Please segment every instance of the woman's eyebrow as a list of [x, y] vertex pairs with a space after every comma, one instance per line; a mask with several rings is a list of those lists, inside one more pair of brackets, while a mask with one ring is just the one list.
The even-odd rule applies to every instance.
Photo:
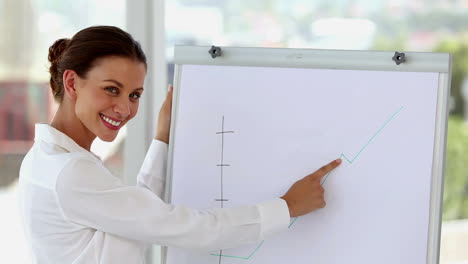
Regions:
[[113, 82], [114, 83], [121, 88], [123, 88], [123, 84], [113, 79], [105, 79], [107, 80], [103, 80], [106, 81]]
[[[112, 82], [116, 84], [118, 86], [120, 87], [118, 88], [123, 88], [123, 84], [113, 79], [107, 79], [103, 81], [105, 81]], [[139, 90], [144, 90], [144, 88], [143, 87], [139, 87], [139, 88], [134, 89], [134, 91]]]

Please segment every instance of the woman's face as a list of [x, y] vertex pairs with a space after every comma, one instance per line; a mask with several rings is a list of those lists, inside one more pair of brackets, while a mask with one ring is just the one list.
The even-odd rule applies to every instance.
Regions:
[[78, 77], [75, 83], [76, 96], [75, 109], [76, 116], [90, 133], [104, 141], [110, 141], [114, 140], [118, 133], [119, 129], [135, 116], [138, 110], [139, 103], [139, 99], [143, 92], [144, 79], [146, 74], [146, 69], [144, 64], [138, 61], [123, 57], [112, 56], [98, 59], [95, 63], [93, 68], [89, 71], [84, 79]]

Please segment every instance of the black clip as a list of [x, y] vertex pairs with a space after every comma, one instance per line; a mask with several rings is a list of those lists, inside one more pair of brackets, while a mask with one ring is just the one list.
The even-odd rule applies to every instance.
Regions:
[[212, 46], [210, 50], [207, 52], [212, 56], [210, 57], [215, 58], [222, 55], [222, 52], [220, 47]]
[[392, 58], [393, 62], [394, 60], [397, 65], [398, 65], [402, 63], [406, 62], [405, 53], [403, 53], [395, 52], [394, 56]]

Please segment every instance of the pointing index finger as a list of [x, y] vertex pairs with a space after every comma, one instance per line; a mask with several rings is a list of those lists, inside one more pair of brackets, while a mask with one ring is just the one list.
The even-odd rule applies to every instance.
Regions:
[[320, 179], [322, 178], [331, 171], [340, 165], [342, 161], [341, 159], [336, 159], [322, 167], [316, 172], [318, 178]]

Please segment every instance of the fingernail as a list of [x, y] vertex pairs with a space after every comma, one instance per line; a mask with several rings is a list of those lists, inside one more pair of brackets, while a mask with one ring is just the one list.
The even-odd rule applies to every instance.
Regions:
[[337, 164], [339, 164], [343, 161], [340, 159], [338, 159], [336, 160]]

